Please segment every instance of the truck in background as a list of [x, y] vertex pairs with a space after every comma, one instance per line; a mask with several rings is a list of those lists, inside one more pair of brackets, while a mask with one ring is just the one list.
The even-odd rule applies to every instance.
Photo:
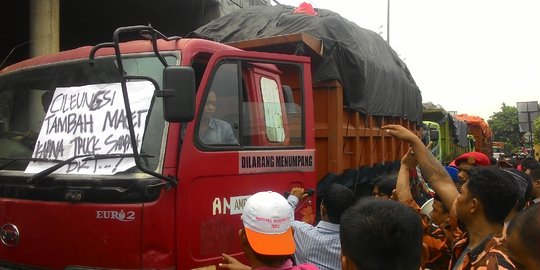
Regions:
[[493, 153], [493, 157], [497, 159], [498, 160], [505, 155], [504, 148], [504, 142], [493, 142], [493, 147], [492, 145]]
[[468, 128], [466, 123], [456, 118], [440, 106], [436, 106], [430, 103], [424, 103], [423, 116], [423, 140], [426, 145], [432, 141], [431, 152], [443, 165], [447, 165], [460, 155], [467, 152], [474, 151], [474, 142], [470, 135], [468, 137]]
[[474, 137], [475, 145], [475, 151], [484, 153], [489, 157], [493, 156], [493, 149], [492, 132], [487, 123], [481, 117], [472, 115], [464, 114], [459, 114], [455, 116], [458, 119], [466, 122], [468, 127], [468, 133]]
[[[313, 190], [325, 188], [321, 183], [339, 182], [354, 186], [376, 174], [395, 171], [408, 147], [379, 128], [386, 124], [400, 124], [418, 133], [420, 110], [414, 111], [421, 95], [401, 60], [391, 58], [386, 62], [401, 63], [384, 78], [372, 77], [382, 69], [369, 71], [377, 61], [362, 66], [369, 78], [406, 85], [391, 89], [396, 97], [409, 102], [413, 111], [401, 107], [402, 114], [378, 113], [369, 107], [364, 111], [355, 107], [349, 74], [339, 73], [344, 79], [314, 80], [327, 58], [325, 41], [303, 33], [257, 38], [226, 44], [195, 38], [167, 38], [150, 26], [135, 26], [116, 29], [112, 42], [43, 56], [17, 63], [0, 71], [1, 136], [0, 143], [0, 225], [1, 232], [0, 267], [4, 269], [37, 268], [62, 269], [215, 269], [224, 252], [244, 260], [237, 233], [241, 226], [240, 216], [245, 200], [253, 193], [264, 190], [287, 192], [295, 185]], [[297, 208], [297, 218], [308, 222], [315, 221], [315, 195]], [[368, 102], [396, 109], [394, 98], [384, 94], [384, 100]], [[120, 37], [138, 33], [151, 40], [122, 42]], [[206, 114], [211, 114], [214, 127], [223, 129], [211, 135], [205, 132], [212, 124], [205, 126]], [[215, 142], [216, 133], [228, 133], [228, 125], [234, 139]], [[378, 90], [367, 85], [360, 96], [369, 96]]]

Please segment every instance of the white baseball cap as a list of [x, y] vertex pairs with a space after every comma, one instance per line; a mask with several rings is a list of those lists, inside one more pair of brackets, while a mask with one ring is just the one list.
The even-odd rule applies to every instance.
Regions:
[[265, 192], [259, 192], [253, 195], [246, 201], [241, 219], [242, 219], [248, 241], [253, 250], [259, 254], [266, 255], [292, 255], [295, 251], [295, 246], [291, 226], [293, 210], [285, 198], [281, 194], [274, 192], [269, 191]]

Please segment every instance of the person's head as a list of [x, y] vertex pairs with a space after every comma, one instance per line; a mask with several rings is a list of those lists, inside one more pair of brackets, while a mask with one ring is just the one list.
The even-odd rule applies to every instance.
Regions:
[[333, 184], [328, 187], [324, 193], [321, 204], [321, 215], [323, 220], [328, 221], [332, 223], [339, 224], [342, 215], [344, 211], [354, 204], [355, 200], [355, 196], [351, 189], [339, 184]]
[[214, 116], [215, 112], [216, 114], [217, 106], [216, 108], [217, 98], [216, 94], [214, 91], [210, 91], [207, 96], [206, 103], [205, 101], [204, 109], [203, 118], [208, 119]]
[[521, 168], [523, 172], [530, 175], [531, 171], [536, 168], [540, 167], [540, 163], [531, 156], [526, 156], [521, 162]]
[[449, 211], [446, 207], [442, 202], [441, 198], [436, 194], [434, 195], [432, 209], [430, 216], [433, 223], [438, 226], [443, 226], [443, 225], [448, 223], [449, 215]]
[[52, 99], [54, 95], [54, 91], [47, 91], [41, 95], [41, 98], [43, 110], [45, 112], [47, 112], [52, 101]]
[[252, 265], [256, 262], [260, 264], [269, 266], [280, 265], [295, 252], [295, 245], [291, 226], [293, 210], [284, 197], [276, 192], [266, 191], [268, 192], [259, 192], [253, 195], [246, 201], [241, 219], [243, 223], [243, 229], [240, 230], [240, 238], [245, 252]]
[[353, 269], [365, 270], [378, 269], [394, 269], [399, 270], [420, 269], [423, 231], [419, 215], [411, 208], [395, 201], [369, 197], [361, 199], [345, 212], [342, 217], [340, 233], [342, 260], [342, 269], [346, 270]]
[[524, 208], [527, 201], [530, 196], [531, 188], [532, 188], [532, 184], [530, 180], [530, 176], [525, 173], [514, 168], [510, 168], [505, 170], [506, 171], [511, 174], [515, 181], [515, 183], [518, 188], [519, 192], [519, 196], [518, 201], [516, 205], [515, 210], [517, 212], [521, 211]]
[[395, 174], [383, 174], [375, 179], [372, 194], [375, 197], [379, 197], [388, 199], [391, 197], [392, 193], [396, 186], [397, 179], [397, 175]]
[[490, 166], [490, 160], [485, 154], [478, 152], [469, 152], [464, 154], [463, 154], [454, 160], [453, 162], [458, 168], [458, 176], [462, 185], [468, 180], [468, 171], [472, 168], [478, 166]]
[[515, 264], [516, 269], [525, 270], [538, 269], [540, 262], [540, 235], [540, 204], [536, 204], [526, 209], [514, 217], [507, 228], [507, 240], [506, 245], [508, 250], [508, 254], [511, 260]]
[[468, 171], [468, 180], [462, 187], [456, 201], [457, 218], [467, 226], [469, 226], [482, 218], [487, 222], [491, 224], [503, 224], [506, 217], [515, 206], [518, 199], [519, 193], [518, 187], [516, 186], [515, 181], [510, 174], [499, 168], [495, 167], [475, 167]]
[[531, 182], [531, 195], [533, 198], [540, 198], [540, 168], [536, 168], [536, 169], [531, 170], [530, 178]]

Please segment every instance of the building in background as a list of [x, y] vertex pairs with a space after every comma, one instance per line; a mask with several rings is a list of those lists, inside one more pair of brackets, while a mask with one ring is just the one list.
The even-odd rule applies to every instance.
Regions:
[[534, 122], [540, 115], [539, 110], [540, 112], [538, 101], [530, 101], [528, 102], [517, 102], [518, 117], [519, 125], [519, 131], [522, 135], [524, 144], [523, 147], [523, 153], [535, 156], [533, 147], [534, 143]]

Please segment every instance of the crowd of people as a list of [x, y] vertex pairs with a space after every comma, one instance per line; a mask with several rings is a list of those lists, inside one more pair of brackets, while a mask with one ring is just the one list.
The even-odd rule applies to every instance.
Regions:
[[[469, 269], [488, 270], [511, 269], [540, 269], [540, 163], [532, 158], [522, 160], [519, 168], [502, 166], [481, 153], [475, 152], [466, 153], [453, 160], [451, 169], [442, 165], [415, 134], [400, 125], [388, 125], [383, 127], [389, 134], [411, 146], [402, 159], [399, 171], [395, 174], [380, 176], [375, 179], [372, 196], [357, 198], [352, 190], [339, 184], [332, 184], [324, 192], [319, 208], [321, 220], [314, 226], [294, 219], [294, 210], [298, 203], [307, 196], [303, 188], [294, 187], [287, 198], [275, 192], [260, 192], [250, 197], [246, 202], [242, 216], [243, 227], [238, 236], [250, 265], [245, 265], [225, 253], [220, 267], [226, 269], [295, 269], [394, 270], [443, 269], [454, 270]], [[428, 214], [419, 204], [421, 200], [416, 192], [418, 184], [432, 198], [431, 210]]]

